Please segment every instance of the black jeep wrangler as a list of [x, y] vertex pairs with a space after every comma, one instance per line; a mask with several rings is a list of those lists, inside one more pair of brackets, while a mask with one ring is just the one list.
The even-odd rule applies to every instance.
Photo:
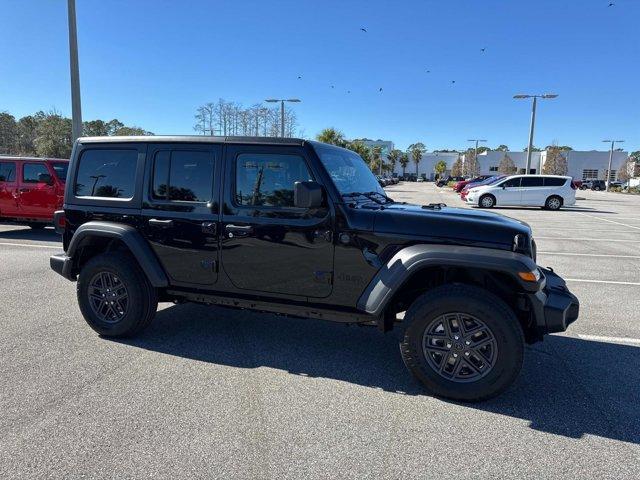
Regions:
[[539, 341], [547, 333], [564, 331], [578, 316], [578, 302], [557, 275], [536, 265], [536, 249], [529, 225], [497, 214], [433, 204], [421, 206], [396, 202], [387, 196], [364, 161], [351, 150], [300, 139], [200, 137], [140, 137], [80, 138], [74, 146], [65, 192], [64, 211], [56, 212], [55, 223], [63, 235], [64, 253], [51, 256], [51, 268], [66, 278], [77, 281], [77, 298], [84, 318], [101, 336], [120, 337], [136, 334], [152, 322], [158, 302], [191, 302], [376, 326], [384, 332], [401, 327], [400, 352], [408, 369], [435, 395], [471, 402], [493, 397], [512, 383], [521, 369], [524, 344]]

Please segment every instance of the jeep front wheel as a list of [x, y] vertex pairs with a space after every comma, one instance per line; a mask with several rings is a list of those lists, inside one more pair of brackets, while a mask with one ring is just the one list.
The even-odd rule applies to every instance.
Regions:
[[419, 297], [414, 302], [406, 313], [404, 320], [407, 324], [400, 346], [402, 357], [408, 369], [429, 391], [438, 396], [461, 401], [481, 401], [496, 396], [513, 383], [519, 373], [523, 361], [524, 339], [522, 330], [514, 314], [508, 305], [491, 293], [475, 286], [452, 284], [439, 287]]
[[91, 258], [82, 268], [78, 277], [77, 294], [80, 309], [89, 326], [101, 335], [111, 337], [124, 337], [134, 335], [149, 325], [154, 317], [157, 307], [157, 294], [133, 257], [122, 253], [104, 253]]

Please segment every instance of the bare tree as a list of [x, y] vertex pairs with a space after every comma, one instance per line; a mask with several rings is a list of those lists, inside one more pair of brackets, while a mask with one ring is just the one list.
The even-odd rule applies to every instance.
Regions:
[[562, 150], [560, 148], [553, 146], [548, 149], [545, 162], [542, 171], [543, 174], [556, 175], [566, 175], [568, 171], [568, 166], [566, 157], [562, 154]]
[[505, 153], [499, 164], [498, 168], [498, 172], [510, 175], [516, 173], [517, 169], [513, 161], [509, 155]]
[[462, 172], [463, 176], [473, 177], [479, 175], [480, 166], [473, 149], [469, 149], [465, 154], [464, 160], [462, 166]]

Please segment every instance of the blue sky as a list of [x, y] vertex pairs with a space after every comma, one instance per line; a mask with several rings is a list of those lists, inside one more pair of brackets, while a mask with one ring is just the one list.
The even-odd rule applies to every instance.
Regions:
[[[165, 1], [77, 0], [83, 119], [116, 118], [160, 134], [192, 134], [196, 106], [221, 97], [248, 105], [269, 97], [300, 97], [303, 102], [294, 106], [305, 135], [309, 138], [328, 125], [341, 129], [347, 136], [391, 139], [400, 149], [415, 141], [423, 141], [429, 149], [466, 147], [468, 138], [486, 138], [492, 146], [504, 143], [519, 151], [527, 144], [530, 104], [510, 98], [517, 92], [557, 92], [560, 98], [539, 103], [535, 145], [544, 146], [554, 141], [581, 149], [604, 149], [601, 139], [612, 137], [626, 139], [625, 149], [640, 150], [640, 39], [637, 32], [640, 9], [639, 0], [612, 0], [617, 4], [609, 9], [609, 0], [425, 0], [405, 1], [303, 0]], [[67, 21], [65, 0], [0, 1], [3, 40], [0, 44], [0, 108], [18, 116], [53, 107], [70, 116]]]

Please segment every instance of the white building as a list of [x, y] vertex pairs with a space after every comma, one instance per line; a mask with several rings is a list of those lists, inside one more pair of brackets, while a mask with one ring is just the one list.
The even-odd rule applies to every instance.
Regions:
[[[568, 175], [578, 179], [605, 179], [609, 158], [609, 151], [568, 151], [561, 154], [567, 158], [568, 170]], [[517, 151], [488, 151], [478, 155], [478, 161], [481, 175], [497, 174], [500, 162], [506, 154], [513, 160], [518, 173], [525, 173], [527, 152]], [[445, 160], [447, 167], [446, 174], [450, 174], [451, 169], [459, 154], [455, 153], [441, 153], [436, 152], [424, 154], [418, 166], [418, 175], [424, 175], [429, 179], [435, 179], [435, 165], [440, 160]], [[618, 172], [628, 159], [628, 152], [614, 151], [611, 169], [611, 179], [617, 179]], [[540, 169], [544, 166], [548, 154], [547, 150], [540, 152], [532, 152], [531, 167], [532, 173], [540, 173]], [[406, 170], [407, 174], [416, 174], [415, 163], [411, 160]], [[398, 163], [393, 171], [402, 175], [402, 168]], [[464, 161], [464, 155], [462, 155], [462, 161]]]

